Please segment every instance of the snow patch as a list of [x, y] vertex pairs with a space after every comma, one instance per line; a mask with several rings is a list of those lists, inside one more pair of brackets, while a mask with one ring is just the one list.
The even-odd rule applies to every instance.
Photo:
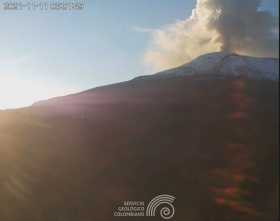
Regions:
[[161, 77], [184, 76], [188, 75], [201, 74], [220, 74], [228, 76], [246, 76], [250, 78], [257, 79], [262, 79], [279, 80], [279, 59], [269, 58], [258, 58], [225, 53], [223, 52], [219, 52], [215, 53], [207, 54], [199, 57], [191, 62], [176, 68], [175, 68], [161, 72], [153, 76]]

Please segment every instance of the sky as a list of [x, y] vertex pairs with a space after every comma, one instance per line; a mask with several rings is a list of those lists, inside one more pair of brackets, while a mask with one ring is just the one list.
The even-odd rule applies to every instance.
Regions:
[[[64, 11], [4, 10], [4, 0], [0, 0], [0, 109], [16, 108], [30, 105], [34, 102], [52, 97], [64, 95], [81, 91], [98, 86], [128, 80], [140, 75], [151, 74], [153, 70], [145, 64], [144, 58], [146, 50], [151, 46], [151, 31], [182, 20], [191, 15], [192, 10], [195, 6], [196, 0], [90, 0], [86, 0], [84, 9], [77, 11]], [[263, 8], [271, 12], [275, 7], [276, 1], [264, 1]]]

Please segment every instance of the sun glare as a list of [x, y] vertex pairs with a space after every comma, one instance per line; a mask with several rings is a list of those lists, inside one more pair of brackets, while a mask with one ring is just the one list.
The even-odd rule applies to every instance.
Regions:
[[16, 108], [26, 106], [32, 104], [32, 102], [36, 101], [36, 98], [38, 98], [38, 93], [36, 84], [29, 82], [23, 81], [12, 77], [6, 76], [0, 76], [0, 108], [3, 109], [12, 108]]
[[41, 82], [29, 80], [20, 79], [16, 77], [0, 75], [0, 109], [10, 109], [23, 107], [31, 105], [35, 102], [41, 100], [47, 99], [52, 97], [64, 95], [72, 91], [66, 91], [61, 88], [56, 88], [49, 84], [49, 85], [45, 82]]

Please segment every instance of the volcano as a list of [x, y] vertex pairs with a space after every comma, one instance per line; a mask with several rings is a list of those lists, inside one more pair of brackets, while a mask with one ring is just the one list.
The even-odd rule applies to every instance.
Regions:
[[157, 210], [156, 217], [114, 217], [114, 211], [126, 201], [143, 201], [146, 205], [154, 197], [161, 194], [167, 194], [177, 197], [174, 203], [175, 213], [173, 220], [204, 221], [276, 221], [278, 213], [279, 161], [278, 86], [279, 72], [278, 59], [256, 58], [223, 53], [215, 53], [204, 55], [189, 63], [179, 67], [152, 75], [138, 77], [129, 81], [97, 88], [80, 93], [39, 102], [26, 108], [0, 112], [0, 221], [50, 221], [63, 220], [72, 221], [143, 220], [147, 219], [162, 220]]

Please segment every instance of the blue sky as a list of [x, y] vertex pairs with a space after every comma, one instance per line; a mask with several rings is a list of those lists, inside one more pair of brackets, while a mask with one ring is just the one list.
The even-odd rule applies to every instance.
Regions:
[[[149, 69], [144, 65], [143, 58], [145, 51], [149, 45], [151, 38], [150, 34], [136, 30], [142, 28], [158, 28], [189, 16], [195, 4], [195, 0], [122, 0], [118, 1], [112, 0], [88, 0], [83, 10], [79, 11], [63, 12], [8, 11], [0, 10], [0, 108], [10, 108], [28, 105], [34, 101], [75, 92], [101, 85], [127, 80], [136, 76], [150, 73]], [[272, 1], [266, 1], [264, 8], [272, 10]], [[0, 0], [1, 4], [6, 1]]]

